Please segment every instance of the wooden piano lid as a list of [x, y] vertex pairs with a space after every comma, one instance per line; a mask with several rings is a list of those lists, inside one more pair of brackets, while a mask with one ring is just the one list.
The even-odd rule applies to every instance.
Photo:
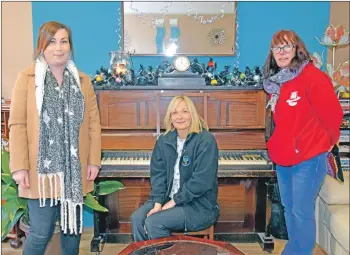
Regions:
[[263, 90], [207, 90], [199, 91], [177, 90], [164, 91], [162, 90], [120, 90], [116, 91], [97, 91], [100, 112], [102, 131], [102, 149], [114, 150], [152, 150], [157, 138], [164, 129], [163, 121], [168, 106], [172, 98], [177, 95], [186, 95], [190, 97], [194, 103], [198, 112], [203, 118], [207, 120], [210, 130], [216, 138], [220, 150], [266, 149], [265, 135], [266, 117], [266, 96]]

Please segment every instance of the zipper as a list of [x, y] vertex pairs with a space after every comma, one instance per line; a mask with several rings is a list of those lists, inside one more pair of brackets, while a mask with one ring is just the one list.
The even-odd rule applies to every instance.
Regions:
[[184, 223], [185, 227], [184, 231], [184, 235], [185, 235], [189, 234], [187, 232], [187, 230], [186, 215], [183, 205], [182, 208], [184, 212]]

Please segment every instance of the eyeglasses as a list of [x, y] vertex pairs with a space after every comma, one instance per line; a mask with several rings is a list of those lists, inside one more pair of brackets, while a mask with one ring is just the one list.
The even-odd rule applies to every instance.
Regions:
[[281, 47], [276, 46], [271, 48], [272, 52], [276, 54], [280, 53], [282, 49], [284, 49], [282, 50], [286, 53], [290, 53], [293, 49], [296, 46], [292, 45], [285, 45]]

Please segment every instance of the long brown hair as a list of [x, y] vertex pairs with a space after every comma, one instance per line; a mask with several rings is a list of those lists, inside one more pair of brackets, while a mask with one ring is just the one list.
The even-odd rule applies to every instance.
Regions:
[[50, 42], [53, 37], [59, 29], [64, 29], [67, 31], [68, 35], [68, 39], [70, 46], [70, 51], [72, 59], [74, 58], [74, 51], [72, 39], [72, 33], [70, 28], [64, 24], [54, 21], [50, 21], [45, 23], [40, 27], [37, 41], [35, 53], [34, 58], [36, 59], [41, 53], [43, 51], [46, 49]]
[[304, 43], [300, 37], [292, 30], [279, 30], [274, 34], [270, 44], [269, 53], [264, 65], [263, 70], [263, 74], [265, 78], [267, 78], [277, 73], [280, 69], [275, 60], [271, 48], [279, 44], [286, 44], [291, 43], [295, 46], [296, 52], [295, 56], [292, 60], [289, 67], [295, 70], [299, 68], [304, 61], [311, 61], [310, 55], [306, 48]]

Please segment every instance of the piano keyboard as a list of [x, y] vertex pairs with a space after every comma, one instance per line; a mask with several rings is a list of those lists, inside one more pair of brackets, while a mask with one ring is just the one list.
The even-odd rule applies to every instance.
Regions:
[[[122, 165], [126, 166], [130, 165], [141, 166], [149, 166], [151, 158], [151, 152], [103, 152], [102, 159], [102, 166], [112, 165], [116, 166], [118, 165]], [[219, 152], [219, 165], [266, 165], [270, 164], [263, 153], [258, 153], [255, 151], [250, 151], [246, 152]]]
[[[274, 176], [273, 166], [267, 155], [266, 151], [261, 151], [254, 150], [250, 151], [219, 151], [219, 160], [218, 177], [270, 177]], [[99, 175], [100, 178], [150, 178], [150, 163], [152, 152], [148, 151], [102, 151], [102, 166]]]

